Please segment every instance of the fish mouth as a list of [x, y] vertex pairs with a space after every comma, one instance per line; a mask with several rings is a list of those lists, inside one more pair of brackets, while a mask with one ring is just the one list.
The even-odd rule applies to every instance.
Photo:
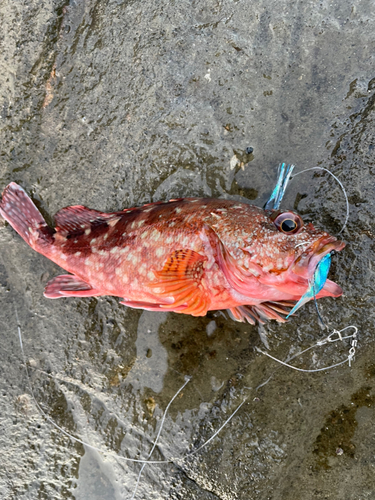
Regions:
[[318, 264], [326, 255], [334, 251], [337, 252], [341, 251], [345, 246], [344, 242], [332, 236], [327, 235], [320, 238], [307, 248], [303, 250], [303, 252], [295, 261], [293, 267], [293, 273], [301, 277], [309, 280], [312, 278]]

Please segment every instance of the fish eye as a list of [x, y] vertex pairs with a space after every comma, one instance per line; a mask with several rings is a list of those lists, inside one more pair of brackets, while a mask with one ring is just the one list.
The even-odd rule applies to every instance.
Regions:
[[292, 212], [283, 212], [285, 213], [280, 213], [274, 218], [273, 222], [277, 229], [281, 232], [288, 234], [294, 234], [298, 233], [303, 226], [303, 222], [302, 218], [298, 215]]

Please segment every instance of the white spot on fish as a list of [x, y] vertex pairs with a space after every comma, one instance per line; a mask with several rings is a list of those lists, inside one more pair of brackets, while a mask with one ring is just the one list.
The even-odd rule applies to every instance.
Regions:
[[79, 256], [82, 254], [80, 253], [82, 252], [78, 251], [76, 252], [75, 252], [74, 256]]
[[61, 242], [66, 241], [66, 237], [61, 235], [59, 232], [56, 232], [54, 235], [55, 240], [58, 240], [56, 241]]
[[62, 258], [60, 259], [67, 260], [67, 255], [62, 253], [60, 256]]
[[164, 248], [160, 247], [156, 249], [156, 253], [157, 257], [159, 257], [163, 256], [165, 252]]
[[139, 260], [138, 256], [134, 255], [131, 260], [133, 265], [137, 265], [139, 261]]
[[110, 251], [111, 254], [114, 254], [119, 252], [119, 248], [117, 247], [113, 247]]
[[154, 273], [151, 271], [150, 270], [147, 274], [147, 278], [151, 280], [153, 280], [155, 277]]
[[120, 219], [121, 218], [118, 218], [108, 221], [109, 226], [114, 227]]
[[139, 274], [144, 275], [146, 275], [147, 268], [146, 264], [142, 264], [139, 268], [138, 270]]
[[155, 241], [157, 241], [160, 237], [160, 232], [155, 229], [151, 232], [150, 238]]
[[89, 228], [85, 230], [85, 235], [89, 235], [91, 232], [91, 228]]
[[142, 227], [142, 226], [145, 222], [145, 220], [142, 220], [138, 222], [138, 228]]
[[106, 233], [103, 238], [105, 241], [108, 237], [108, 233]]
[[96, 242], [96, 238], [94, 238], [90, 241], [90, 245], [94, 245]]
[[180, 208], [176, 208], [175, 211], [176, 214], [178, 214], [182, 212], [182, 209]]
[[141, 239], [144, 239], [148, 237], [150, 233], [148, 232], [150, 231], [145, 231], [141, 234], [140, 238], [141, 236]]

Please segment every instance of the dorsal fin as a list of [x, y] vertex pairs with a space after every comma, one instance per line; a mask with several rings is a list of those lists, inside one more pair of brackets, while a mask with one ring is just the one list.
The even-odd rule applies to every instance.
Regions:
[[61, 209], [55, 216], [56, 230], [74, 234], [83, 232], [85, 229], [99, 226], [112, 220], [119, 217], [119, 213], [104, 213], [79, 205], [71, 206]]

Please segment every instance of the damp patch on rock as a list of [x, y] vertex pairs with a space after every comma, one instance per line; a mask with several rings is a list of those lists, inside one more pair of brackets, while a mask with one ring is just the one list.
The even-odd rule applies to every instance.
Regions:
[[358, 424], [356, 417], [357, 410], [363, 406], [372, 407], [375, 403], [375, 395], [371, 394], [372, 387], [366, 386], [361, 389], [352, 395], [350, 405], [341, 405], [329, 413], [319, 435], [316, 439], [313, 451], [316, 457], [315, 466], [316, 470], [327, 470], [331, 468], [329, 461], [330, 457], [344, 455], [351, 458], [355, 458], [355, 446], [352, 440]]

